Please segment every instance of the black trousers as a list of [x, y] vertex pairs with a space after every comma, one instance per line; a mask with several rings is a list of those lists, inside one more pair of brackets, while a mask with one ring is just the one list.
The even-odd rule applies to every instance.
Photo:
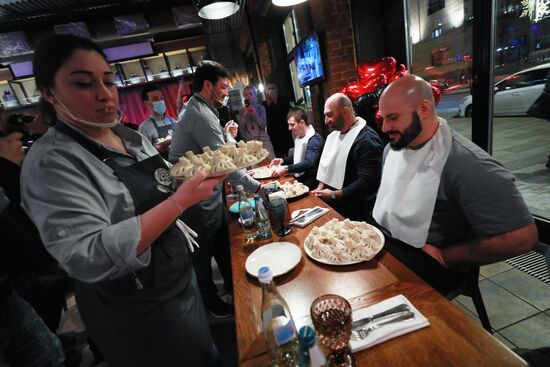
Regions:
[[213, 256], [218, 266], [224, 281], [224, 285], [227, 290], [232, 291], [232, 279], [229, 238], [227, 226], [227, 220], [224, 212], [219, 216], [221, 219], [214, 228], [210, 225], [206, 226], [202, 221], [204, 217], [199, 208], [195, 206], [188, 209], [181, 218], [199, 235], [196, 240], [200, 247], [195, 249], [192, 259], [195, 272], [197, 277], [199, 288], [205, 304], [208, 306], [209, 301], [218, 296], [218, 290], [213, 281], [213, 275], [211, 261]]
[[386, 250], [440, 293], [445, 296], [458, 287], [465, 279], [467, 273], [450, 270], [444, 267], [429, 255], [421, 250], [397, 240], [388, 238], [384, 246]]

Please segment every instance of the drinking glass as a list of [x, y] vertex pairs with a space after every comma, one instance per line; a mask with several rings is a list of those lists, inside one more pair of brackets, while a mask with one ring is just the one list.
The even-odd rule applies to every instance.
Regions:
[[283, 198], [276, 198], [270, 200], [268, 207], [273, 220], [277, 223], [279, 227], [276, 232], [279, 237], [283, 237], [288, 235], [292, 232], [290, 226], [287, 226], [286, 220], [287, 214], [288, 209], [286, 200]]
[[331, 354], [327, 358], [330, 366], [336, 366], [340, 367], [355, 366], [356, 364], [348, 345], [351, 334], [352, 326], [352, 310], [348, 301], [337, 295], [329, 294], [318, 297], [312, 304], [310, 311], [313, 324], [319, 339], [323, 344], [331, 350]]

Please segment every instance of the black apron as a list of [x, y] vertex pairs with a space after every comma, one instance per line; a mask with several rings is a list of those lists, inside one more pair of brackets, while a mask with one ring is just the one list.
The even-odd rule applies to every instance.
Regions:
[[[149, 119], [152, 123], [156, 130], [159, 138], [163, 138], [163, 139], [170, 135], [171, 135], [170, 131], [172, 131], [172, 133], [176, 123], [171, 117], [166, 115], [163, 120], [168, 120], [171, 124], [172, 125], [159, 126], [157, 122], [154, 118], [150, 117]], [[162, 158], [168, 160], [169, 154], [168, 150], [163, 152], [159, 152]]]
[[[91, 283], [86, 283], [73, 279], [74, 292], [81, 317], [92, 340], [97, 344], [111, 367], [207, 366], [218, 364], [218, 354], [212, 339], [208, 323], [191, 263], [191, 256], [184, 236], [174, 223], [151, 245], [151, 260], [148, 266], [129, 275], [120, 278]], [[113, 169], [114, 173], [130, 192], [138, 216], [166, 199], [170, 195], [158, 189], [159, 183], [155, 177], [168, 168], [159, 154], [126, 167], [119, 166], [112, 157], [116, 154], [95, 144], [62, 122], [58, 122], [54, 128], [73, 138], [94, 155]]]

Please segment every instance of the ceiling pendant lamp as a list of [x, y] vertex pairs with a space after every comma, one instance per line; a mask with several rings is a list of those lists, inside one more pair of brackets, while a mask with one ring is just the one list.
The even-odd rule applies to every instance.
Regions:
[[277, 6], [292, 6], [308, 1], [306, 0], [272, 0], [272, 3]]
[[198, 15], [202, 18], [208, 20], [217, 20], [225, 18], [230, 16], [234, 14], [239, 11], [239, 6], [236, 2], [228, 1], [220, 1], [212, 0], [210, 1], [203, 1], [200, 3], [205, 4], [199, 9]]

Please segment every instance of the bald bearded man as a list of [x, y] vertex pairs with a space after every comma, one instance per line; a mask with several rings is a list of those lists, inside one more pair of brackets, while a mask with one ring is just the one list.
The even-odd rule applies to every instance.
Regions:
[[343, 216], [352, 220], [361, 220], [372, 221], [371, 212], [380, 181], [382, 160], [383, 144], [376, 131], [366, 125], [365, 119], [356, 116], [350, 99], [342, 93], [335, 93], [326, 100], [324, 108], [325, 123], [331, 131], [326, 140], [319, 163], [316, 179], [320, 182], [316, 190], [312, 190], [313, 194], [323, 199]]
[[420, 276], [442, 294], [447, 294], [460, 284], [469, 265], [483, 265], [503, 260], [526, 252], [534, 248], [538, 240], [538, 233], [532, 217], [521, 195], [515, 185], [513, 175], [487, 153], [449, 127], [445, 120], [437, 116], [431, 88], [422, 78], [411, 75], [396, 80], [386, 88], [380, 99], [380, 112], [383, 119], [382, 131], [388, 134], [390, 143], [384, 151], [384, 163], [381, 184], [373, 212], [376, 221], [401, 243], [387, 244], [386, 249]]

